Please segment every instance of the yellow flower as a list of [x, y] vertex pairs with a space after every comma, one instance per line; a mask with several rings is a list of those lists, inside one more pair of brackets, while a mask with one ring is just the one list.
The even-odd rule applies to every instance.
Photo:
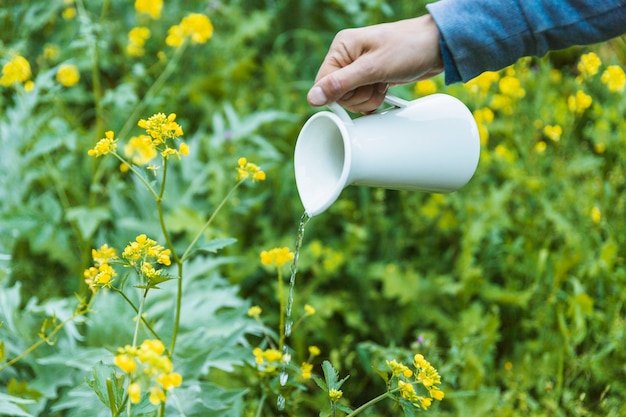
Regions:
[[418, 401], [418, 397], [415, 391], [414, 386], [410, 383], [404, 382], [406, 381], [399, 380], [398, 382], [398, 386], [400, 389], [401, 396], [409, 401], [414, 402]]
[[248, 162], [246, 158], [242, 157], [238, 159], [238, 163], [237, 172], [238, 172], [237, 179], [239, 181], [246, 179], [251, 176], [253, 181], [262, 181], [266, 179], [265, 172], [261, 171], [258, 165]]
[[130, 356], [126, 354], [120, 354], [115, 356], [114, 360], [114, 364], [120, 368], [124, 372], [128, 374], [132, 373], [137, 367], [137, 363], [134, 357]]
[[600, 209], [596, 206], [594, 206], [591, 211], [591, 218], [593, 223], [595, 224], [599, 224], [601, 220], [602, 216]]
[[504, 145], [500, 144], [495, 147], [494, 151], [497, 157], [509, 163], [510, 163], [514, 162], [515, 158], [514, 154]]
[[150, 403], [154, 405], [158, 405], [162, 403], [160, 402], [165, 402], [166, 398], [164, 391], [160, 388], [155, 386], [151, 386], [149, 390], [150, 393], [149, 398]]
[[282, 358], [282, 354], [279, 350], [269, 348], [271, 349], [267, 349], [263, 352], [263, 356], [264, 358], [267, 362], [279, 362]]
[[435, 384], [440, 384], [441, 380], [440, 376], [437, 370], [420, 354], [416, 354], [414, 357], [414, 366], [417, 372], [416, 375], [416, 379], [418, 383], [422, 383], [427, 388], [431, 387]]
[[[179, 148], [179, 154], [185, 155], [189, 155], [189, 147], [186, 143], [182, 142]], [[264, 177], [263, 179], [265, 179]], [[264, 176], [264, 173], [263, 174]]]
[[208, 16], [196, 13], [191, 13], [182, 19], [179, 25], [172, 26], [168, 31], [168, 35], [166, 39], [166, 44], [173, 47], [181, 46], [185, 38], [190, 38], [192, 43], [199, 44], [205, 43], [212, 37], [213, 31], [213, 26]]
[[135, 27], [129, 31], [128, 36], [128, 40], [127, 51], [129, 55], [137, 57], [143, 56], [145, 52], [144, 47], [146, 41], [151, 35], [151, 31], [146, 27]]
[[62, 17], [67, 20], [70, 20], [75, 18], [77, 14], [77, 11], [73, 4], [73, 2], [65, 2], [69, 7], [64, 8], [63, 12], [62, 13]]
[[506, 76], [499, 80], [499, 89], [501, 93], [507, 96], [514, 98], [521, 98], [525, 96], [525, 90], [521, 86], [520, 80], [513, 76]]
[[158, 19], [160, 18], [163, 5], [163, 0], [135, 0], [135, 10], [139, 13], [143, 13], [149, 15], [153, 19]]
[[536, 143], [534, 147], [534, 150], [539, 153], [544, 153], [547, 148], [547, 145], [545, 141], [540, 141]]
[[571, 112], [578, 114], [582, 114], [585, 110], [591, 106], [592, 102], [592, 98], [581, 90], [578, 90], [575, 95], [570, 95], [568, 98], [568, 107]]
[[179, 373], [174, 372], [170, 373], [166, 373], [160, 374], [155, 380], [166, 390], [180, 386], [182, 383], [182, 377]]
[[280, 267], [294, 258], [294, 253], [289, 251], [289, 248], [285, 247], [281, 248], [275, 248], [268, 251], [262, 251], [260, 255], [262, 265]]
[[308, 347], [309, 354], [312, 358], [313, 357], [319, 356], [321, 352], [319, 347], [315, 346], [316, 345], [312, 345]]
[[412, 375], [412, 371], [406, 366], [403, 364], [398, 362], [394, 359], [390, 361], [388, 359], [386, 362], [387, 366], [391, 369], [393, 378], [394, 377], [396, 377], [400, 375], [403, 375], [408, 378]]
[[136, 382], [129, 384], [128, 389], [128, 395], [131, 402], [135, 404], [139, 403], [141, 396], [141, 389], [140, 385]]
[[97, 142], [94, 148], [88, 151], [88, 155], [98, 157], [114, 152], [117, 146], [116, 142], [117, 142], [114, 138], [114, 131], [107, 131], [104, 138]]
[[315, 314], [316, 313], [316, 309], [312, 306], [308, 304], [305, 304], [304, 308], [306, 316], [311, 316]]
[[420, 96], [424, 96], [432, 94], [437, 91], [437, 86], [435, 82], [431, 79], [419, 81], [415, 84], [414, 90], [415, 94]]
[[253, 306], [251, 307], [250, 307], [247, 313], [249, 317], [259, 318], [262, 312], [262, 311], [261, 307], [257, 306]]
[[601, 77], [602, 82], [607, 85], [608, 89], [612, 92], [622, 92], [626, 86], [626, 75], [622, 67], [615, 65], [611, 65], [606, 68]]
[[15, 55], [11, 60], [2, 67], [2, 75], [0, 78], [0, 85], [5, 86], [9, 86], [18, 83], [23, 83], [29, 80], [31, 76], [31, 68], [29, 62], [22, 55]]
[[338, 400], [342, 398], [343, 392], [340, 390], [335, 389], [331, 389], [328, 391], [328, 395], [329, 397], [332, 402], [337, 402]]
[[163, 143], [168, 139], [175, 139], [183, 135], [182, 127], [175, 122], [176, 114], [172, 113], [167, 116], [163, 113], [157, 113], [146, 120], [142, 119], [138, 122], [138, 126], [145, 129], [146, 131], [153, 139], [158, 144]]
[[80, 74], [77, 67], [71, 64], [63, 64], [59, 66], [56, 76], [56, 80], [65, 87], [71, 87], [75, 85], [79, 82], [80, 78]]
[[421, 406], [424, 410], [427, 410], [430, 406], [432, 402], [433, 401], [429, 398], [420, 396], [418, 399], [419, 399]]
[[483, 96], [485, 96], [492, 85], [499, 80], [500, 76], [498, 72], [488, 71], [483, 73], [471, 80], [466, 83], [465, 86], [470, 92], [474, 93], [478, 93]]
[[441, 390], [437, 388], [434, 388], [430, 390], [430, 396], [436, 400], [441, 401], [444, 397], [444, 392]]
[[313, 364], [307, 362], [303, 362], [301, 366], [301, 373], [304, 379], [310, 379], [311, 377], [311, 373], [313, 368]]
[[580, 73], [583, 78], [589, 78], [597, 73], [602, 63], [599, 57], [593, 52], [582, 55], [578, 64], [577, 63], [577, 67]]
[[555, 142], [558, 142], [563, 132], [561, 126], [559, 125], [546, 125], [543, 129], [543, 133], [550, 139]]
[[157, 151], [151, 137], [147, 135], [132, 136], [124, 148], [124, 152], [126, 157], [130, 158], [133, 163], [137, 165], [146, 165], [157, 156]]
[[117, 258], [117, 251], [113, 248], [109, 247], [108, 244], [104, 244], [98, 249], [92, 249], [92, 257], [94, 261], [98, 264], [105, 263], [112, 259]]

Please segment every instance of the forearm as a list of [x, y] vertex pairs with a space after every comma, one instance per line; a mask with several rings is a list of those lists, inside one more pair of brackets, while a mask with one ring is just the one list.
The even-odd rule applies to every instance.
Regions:
[[[444, 0], [427, 5], [428, 10], [435, 20], [442, 36], [444, 53], [449, 52], [446, 73], [446, 82], [467, 81], [487, 70], [497, 70], [513, 63], [522, 56], [541, 56], [550, 50], [560, 49], [574, 45], [592, 44], [618, 36], [626, 31], [626, 0], [469, 0]], [[450, 76], [448, 69], [453, 66], [458, 72], [458, 77]]]

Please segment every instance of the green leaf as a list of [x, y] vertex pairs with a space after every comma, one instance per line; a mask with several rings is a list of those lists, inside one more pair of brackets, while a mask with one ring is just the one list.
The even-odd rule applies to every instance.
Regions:
[[12, 396], [6, 394], [0, 393], [0, 415], [3, 415], [19, 417], [33, 417], [33, 416], [20, 408], [19, 404], [31, 404], [36, 402], [32, 400], [28, 400]]
[[339, 381], [338, 376], [338, 372], [334, 368], [330, 362], [326, 360], [323, 362], [322, 367], [325, 377], [328, 390], [335, 389], [339, 389], [342, 385], [349, 377], [349, 375]]
[[110, 219], [110, 211], [100, 207], [92, 208], [80, 206], [68, 209], [66, 213], [66, 217], [68, 221], [76, 223], [80, 231], [83, 238], [86, 239], [90, 238], [95, 232], [99, 225], [104, 221]]
[[92, 368], [92, 379], [88, 379], [86, 382], [94, 391], [102, 403], [104, 403], [115, 415], [123, 405], [125, 375], [117, 375], [116, 370], [113, 366], [104, 365], [101, 361]]
[[197, 252], [205, 254], [210, 253], [216, 253], [223, 248], [233, 244], [237, 242], [237, 239], [233, 238], [221, 238], [219, 239], [214, 239], [201, 246], [196, 249]]

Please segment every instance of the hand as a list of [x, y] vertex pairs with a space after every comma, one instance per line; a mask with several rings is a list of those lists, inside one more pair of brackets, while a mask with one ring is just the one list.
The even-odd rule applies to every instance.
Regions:
[[307, 100], [312, 106], [322, 106], [336, 101], [350, 111], [367, 113], [376, 110], [383, 102], [389, 85], [408, 83], [431, 77], [444, 71], [439, 46], [439, 31], [431, 15], [425, 15], [420, 17], [361, 28], [341, 30], [335, 37], [317, 75], [314, 85], [308, 93]]

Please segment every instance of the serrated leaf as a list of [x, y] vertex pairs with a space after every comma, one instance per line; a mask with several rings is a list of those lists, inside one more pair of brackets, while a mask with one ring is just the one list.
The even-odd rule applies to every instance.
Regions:
[[124, 375], [117, 375], [114, 367], [106, 365], [99, 361], [92, 369], [92, 379], [88, 379], [86, 382], [94, 391], [102, 403], [109, 408], [114, 415], [123, 406], [124, 388]]
[[3, 415], [19, 417], [34, 417], [22, 409], [18, 404], [31, 404], [36, 402], [31, 400], [24, 399], [12, 396], [0, 392], [0, 415]]
[[223, 248], [233, 244], [237, 242], [237, 239], [233, 238], [221, 238], [219, 239], [214, 239], [201, 246], [196, 249], [197, 252], [206, 254], [209, 253], [216, 253]]
[[330, 362], [326, 360], [323, 362], [322, 367], [324, 373], [327, 386], [329, 390], [335, 389], [339, 389], [342, 385], [349, 377], [349, 375], [344, 378], [340, 380], [339, 379], [338, 373], [334, 368]]

